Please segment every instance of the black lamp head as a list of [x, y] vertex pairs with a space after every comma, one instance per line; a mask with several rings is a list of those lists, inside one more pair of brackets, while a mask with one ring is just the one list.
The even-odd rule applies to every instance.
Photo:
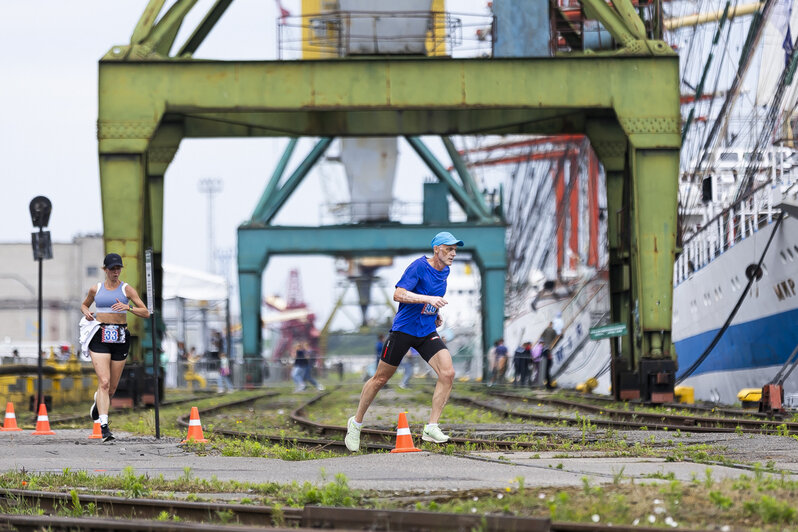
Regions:
[[33, 225], [36, 227], [41, 228], [47, 227], [52, 207], [51, 201], [46, 197], [42, 196], [38, 196], [32, 199], [29, 207]]

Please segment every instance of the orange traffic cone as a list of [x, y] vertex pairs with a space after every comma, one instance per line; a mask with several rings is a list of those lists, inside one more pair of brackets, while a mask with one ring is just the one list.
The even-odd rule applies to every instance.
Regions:
[[36, 430], [31, 434], [36, 435], [55, 435], [55, 432], [50, 429], [49, 420], [47, 414], [46, 406], [44, 403], [40, 403], [36, 427]]
[[22, 429], [17, 426], [13, 403], [8, 401], [6, 411], [4, 424], [2, 429], [0, 431], [21, 431]]
[[199, 443], [206, 443], [208, 440], [204, 438], [201, 424], [197, 407], [192, 407], [190, 417], [187, 438], [180, 443], [185, 443], [191, 441]]
[[414, 447], [412, 437], [406, 417], [406, 414], [403, 412], [399, 414], [396, 445], [394, 449], [390, 453], [418, 452], [422, 450]]
[[102, 439], [101, 426], [101, 425], [98, 419], [97, 421], [94, 421], [93, 426], [93, 430], [92, 434], [87, 438], [90, 439]]

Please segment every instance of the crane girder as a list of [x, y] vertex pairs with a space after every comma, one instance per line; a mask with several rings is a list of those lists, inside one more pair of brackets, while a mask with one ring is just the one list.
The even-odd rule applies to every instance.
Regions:
[[[164, 57], [194, 1], [179, 0], [157, 21], [163, 1], [150, 1], [129, 45], [113, 46], [99, 64], [98, 140], [106, 251], [122, 254], [130, 279], [143, 287], [143, 249], [155, 247], [155, 269], [160, 269], [163, 222], [163, 185], [165, 172], [182, 138], [270, 136], [297, 137], [543, 134], [587, 134], [607, 173], [611, 285], [614, 319], [627, 324], [628, 333], [614, 349], [613, 391], [647, 396], [646, 382], [675, 370], [671, 338], [672, 272], [676, 240], [676, 196], [680, 139], [679, 59], [664, 42], [641, 39], [636, 22], [616, 10], [606, 16], [626, 47], [614, 55], [601, 54], [548, 58], [371, 58], [293, 61], [210, 61]], [[484, 350], [503, 333], [505, 254], [502, 222], [483, 220], [462, 229], [488, 253], [475, 252], [483, 262]], [[251, 248], [238, 247], [242, 311], [259, 312], [261, 300], [259, 276], [270, 254], [281, 250], [257, 248], [264, 236], [279, 242], [280, 231], [299, 233], [304, 229], [253, 225], [239, 229], [239, 238], [250, 239]], [[325, 227], [306, 235], [316, 244], [304, 252], [339, 252], [328, 245], [350, 246], [363, 227]], [[181, 51], [192, 54], [229, 3], [218, 0]], [[258, 357], [260, 319], [243, 315], [245, 356]], [[374, 227], [358, 235], [366, 253], [384, 253], [391, 244], [376, 236], [392, 229]], [[404, 227], [417, 242], [425, 232], [456, 227]], [[602, 12], [609, 8], [603, 1], [583, 0]], [[133, 322], [133, 335], [142, 333], [143, 325]], [[406, 240], [403, 249], [414, 252], [419, 249]], [[287, 239], [281, 251], [296, 243]]]

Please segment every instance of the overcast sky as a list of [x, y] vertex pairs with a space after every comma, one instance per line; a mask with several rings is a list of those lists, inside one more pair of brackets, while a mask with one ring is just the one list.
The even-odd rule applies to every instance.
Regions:
[[[127, 44], [147, 0], [82, 0], [78, 3], [55, 0], [1, 0], [0, 45], [3, 72], [0, 90], [3, 112], [0, 122], [0, 156], [4, 188], [0, 205], [0, 242], [28, 242], [32, 229], [27, 205], [34, 196], [45, 195], [54, 203], [49, 228], [55, 241], [68, 243], [75, 235], [102, 232], [96, 129], [98, 59], [115, 44]], [[288, 139], [206, 139], [183, 141], [165, 177], [164, 262], [202, 270], [208, 270], [207, 197], [198, 190], [199, 179], [216, 178], [222, 181], [222, 191], [216, 195], [213, 219], [215, 248], [232, 252], [236, 246], [236, 227], [249, 217]], [[275, 0], [236, 0], [194, 56], [199, 58], [256, 60], [277, 58], [276, 33], [278, 10]], [[264, 292], [281, 294], [290, 268], [299, 266], [306, 298], [320, 318], [319, 328], [333, 305], [335, 277], [332, 258], [284, 257], [273, 259], [266, 272]], [[279, 224], [317, 225], [320, 206], [336, 170], [329, 166], [312, 172], [274, 221]], [[423, 177], [431, 175], [408, 145], [401, 142], [397, 184], [393, 192], [398, 199], [414, 203], [421, 200]], [[177, 41], [181, 44], [212, 2], [199, 0], [183, 27]], [[289, 172], [312, 147], [313, 139], [303, 139], [295, 152]], [[293, 14], [299, 14], [299, 0], [283, 0], [283, 5]], [[384, 271], [391, 287], [401, 271]], [[476, 3], [464, 0], [458, 9]]]

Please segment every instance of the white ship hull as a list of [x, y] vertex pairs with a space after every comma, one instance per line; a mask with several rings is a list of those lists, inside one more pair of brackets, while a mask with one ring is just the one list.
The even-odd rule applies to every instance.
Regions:
[[514, 346], [525, 341], [535, 342], [550, 322], [555, 320], [557, 313], [561, 314], [563, 324], [562, 337], [554, 348], [552, 374], [559, 388], [573, 388], [591, 378], [597, 378], [598, 385], [594, 392], [601, 394], [610, 394], [610, 372], [608, 366], [610, 358], [610, 345], [607, 339], [595, 341], [589, 339], [589, 331], [597, 319], [606, 319], [609, 311], [609, 292], [607, 282], [602, 276], [598, 276], [584, 285], [572, 298], [539, 306], [536, 311], [526, 312], [507, 322], [505, 326], [506, 341], [512, 352]]
[[[761, 279], [754, 282], [731, 323], [707, 357], [681, 384], [694, 387], [696, 399], [732, 404], [736, 402], [738, 392], [744, 388], [760, 388], [776, 374], [798, 343], [798, 220], [786, 217], [777, 231], [763, 262]], [[758, 222], [744, 228], [736, 227], [738, 241], [728, 238], [728, 231], [719, 232], [725, 240], [705, 238], [686, 252], [676, 263], [673, 321], [673, 336], [678, 362], [677, 378], [681, 377], [699, 358], [722, 328], [741, 296], [747, 283], [746, 268], [758, 263], [775, 225], [775, 215], [771, 213], [769, 222], [759, 215], [752, 215]], [[798, 387], [793, 377], [785, 383], [785, 394]]]

